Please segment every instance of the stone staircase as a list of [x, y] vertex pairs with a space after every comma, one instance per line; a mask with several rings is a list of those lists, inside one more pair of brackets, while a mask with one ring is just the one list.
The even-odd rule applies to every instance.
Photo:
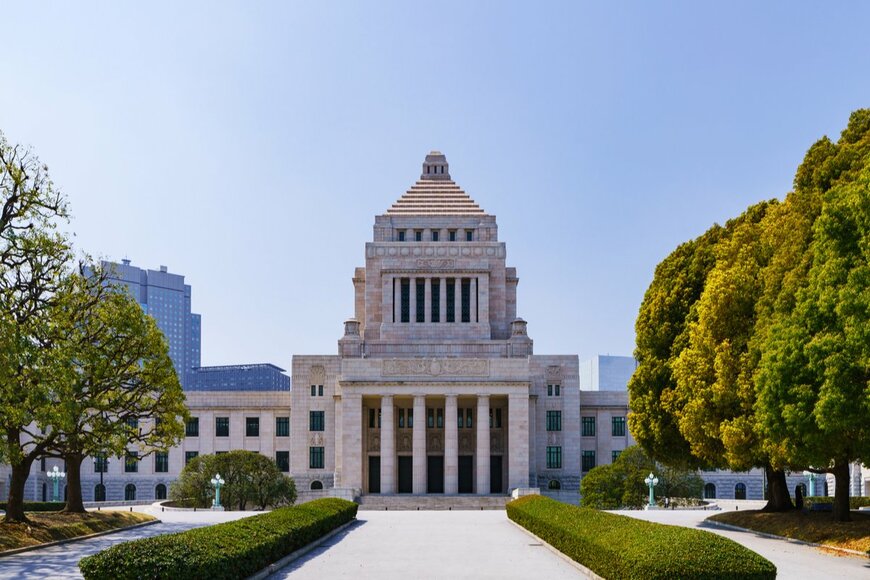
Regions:
[[407, 511], [436, 510], [505, 510], [505, 504], [511, 500], [511, 496], [503, 495], [403, 495], [362, 495], [358, 501], [360, 510], [382, 511], [397, 510]]

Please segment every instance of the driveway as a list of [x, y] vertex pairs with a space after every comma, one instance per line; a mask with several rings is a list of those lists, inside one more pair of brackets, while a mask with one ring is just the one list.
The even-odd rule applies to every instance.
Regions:
[[278, 572], [271, 578], [289, 578], [293, 580], [334, 578], [421, 579], [485, 579], [526, 578], [575, 579], [583, 577], [577, 569], [508, 521], [505, 510], [486, 511], [360, 511], [356, 523], [311, 552]]

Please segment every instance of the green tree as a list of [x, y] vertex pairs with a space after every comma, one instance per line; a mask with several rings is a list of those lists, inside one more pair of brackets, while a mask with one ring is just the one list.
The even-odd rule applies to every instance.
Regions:
[[5, 520], [24, 522], [23, 499], [24, 487], [33, 461], [44, 455], [58, 433], [49, 427], [58, 424], [57, 362], [56, 353], [51, 347], [52, 327], [49, 312], [56, 302], [56, 296], [64, 281], [72, 255], [66, 236], [57, 228], [69, 219], [65, 197], [52, 185], [47, 169], [32, 152], [17, 146], [11, 146], [0, 132], [0, 460], [10, 464], [12, 470]]
[[107, 284], [107, 272], [92, 264], [71, 277], [51, 318], [60, 335], [54, 345], [67, 369], [61, 390], [64, 394], [61, 407], [63, 418], [55, 428], [58, 434], [50, 450], [67, 461], [67, 511], [84, 512], [81, 488], [80, 468], [85, 457], [126, 456], [129, 447], [135, 447], [140, 459], [157, 451], [166, 451], [183, 437], [184, 423], [188, 415], [182, 390], [171, 360], [166, 339], [154, 321], [125, 290]]
[[215, 494], [210, 480], [219, 473], [226, 483], [221, 489], [221, 502], [226, 508], [244, 510], [249, 502], [263, 509], [269, 506], [277, 506], [294, 503], [296, 498], [296, 490], [294, 481], [280, 472], [274, 462], [269, 458], [254, 452], [242, 450], [236, 450], [221, 454], [200, 456], [190, 461], [185, 467], [177, 480], [170, 487], [170, 498], [175, 501], [185, 501], [197, 507], [209, 507]]

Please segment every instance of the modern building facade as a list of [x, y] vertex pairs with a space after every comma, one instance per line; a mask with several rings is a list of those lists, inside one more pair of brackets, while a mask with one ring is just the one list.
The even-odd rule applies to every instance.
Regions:
[[110, 281], [126, 288], [142, 307], [145, 312], [153, 317], [166, 337], [169, 345], [169, 352], [182, 386], [186, 387], [190, 370], [201, 365], [201, 316], [191, 312], [191, 286], [185, 283], [184, 275], [169, 273], [167, 266], [160, 266], [159, 270], [147, 270], [131, 265], [130, 260], [125, 259], [120, 263], [103, 261], [102, 266], [109, 274]]

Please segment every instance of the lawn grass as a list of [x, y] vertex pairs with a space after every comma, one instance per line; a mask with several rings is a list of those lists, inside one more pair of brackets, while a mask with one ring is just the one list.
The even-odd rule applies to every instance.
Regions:
[[27, 517], [31, 522], [17, 524], [0, 522], [0, 551], [37, 545], [49, 542], [83, 536], [97, 532], [120, 528], [156, 519], [152, 516], [137, 512], [106, 511], [77, 514], [58, 512], [28, 512]]
[[870, 513], [851, 512], [852, 522], [835, 522], [831, 513], [821, 512], [801, 512], [769, 513], [755, 510], [724, 512], [711, 517], [711, 520], [757, 531], [820, 544], [864, 552], [870, 552]]

